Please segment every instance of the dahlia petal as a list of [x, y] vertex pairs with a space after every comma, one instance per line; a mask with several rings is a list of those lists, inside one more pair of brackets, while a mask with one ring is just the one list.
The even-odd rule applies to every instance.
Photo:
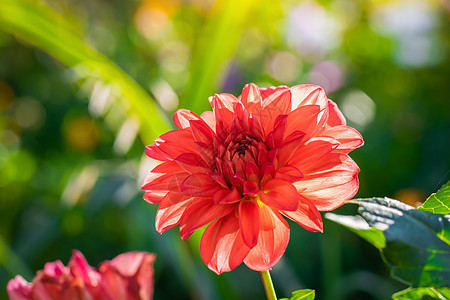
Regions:
[[161, 161], [165, 161], [169, 160], [169, 159], [166, 154], [159, 149], [155, 144], [153, 144], [145, 147], [145, 152], [147, 156], [156, 160]]
[[223, 93], [221, 94], [216, 94], [213, 98], [212, 96], [211, 104], [213, 108], [214, 115], [216, 120], [222, 120], [225, 124], [230, 125], [234, 119], [234, 104], [238, 102], [238, 99], [234, 96], [230, 94]]
[[220, 188], [217, 182], [211, 178], [211, 176], [201, 173], [195, 173], [197, 174], [192, 174], [187, 177], [182, 183], [180, 187], [180, 191], [185, 195], [196, 197], [205, 197], [209, 198], [213, 196], [215, 192], [220, 189]]
[[200, 154], [200, 155], [210, 168], [214, 166], [215, 162], [216, 153], [211, 143], [195, 142], [195, 146], [197, 149], [197, 153]]
[[239, 221], [233, 212], [226, 216], [215, 221], [207, 227], [201, 239], [200, 247], [200, 251], [202, 259], [209, 269], [218, 274], [230, 271], [242, 263], [242, 262], [247, 255], [250, 249], [244, 242], [239, 229]]
[[249, 114], [252, 114], [258, 117], [259, 117], [261, 113], [262, 99], [259, 89], [255, 84], [251, 83], [250, 84], [246, 84], [243, 89], [242, 93], [240, 97], [240, 101], [244, 104], [245, 108]]
[[362, 146], [364, 143], [363, 139], [360, 133], [356, 130], [350, 127], [342, 125], [337, 125], [339, 126], [328, 127], [320, 134], [323, 136], [327, 136], [333, 138], [341, 144], [336, 148], [335, 152], [338, 151], [338, 152], [347, 153], [357, 148]]
[[120, 275], [114, 267], [104, 262], [99, 268], [102, 274], [101, 282], [99, 286], [100, 292], [102, 296], [102, 299], [108, 300], [119, 299], [127, 299], [128, 294], [127, 289], [128, 281]]
[[323, 222], [320, 214], [318, 210], [314, 204], [308, 199], [300, 195], [299, 205], [296, 211], [282, 211], [281, 213], [297, 223], [301, 226], [310, 231], [315, 232], [323, 232]]
[[288, 114], [291, 110], [291, 93], [289, 89], [284, 87], [281, 89], [279, 89], [269, 96], [264, 98], [263, 102], [263, 106], [261, 112], [261, 123], [263, 126], [265, 132], [270, 132], [273, 127], [276, 116]]
[[244, 263], [251, 269], [257, 271], [264, 271], [269, 270], [277, 263], [284, 253], [289, 240], [290, 232], [287, 221], [277, 212], [266, 206], [261, 206], [259, 211], [260, 213], [260, 231], [258, 237], [258, 241], [255, 247], [252, 248], [244, 260]]
[[257, 182], [253, 181], [244, 181], [243, 190], [244, 194], [248, 195], [252, 197], [258, 194], [259, 192], [259, 187]]
[[258, 167], [254, 161], [250, 160], [251, 161], [247, 161], [245, 167], [245, 171], [246, 179], [249, 180], [255, 181], [259, 180], [259, 174], [260, 172]]
[[212, 142], [212, 138], [213, 132], [211, 128], [204, 121], [200, 119], [201, 120], [191, 120], [190, 123], [191, 130], [193, 135], [196, 142], [210, 143]]
[[146, 177], [154, 179], [151, 181], [146, 179], [145, 183], [141, 188], [149, 192], [154, 191], [163, 191], [178, 190], [181, 183], [190, 175], [186, 172], [182, 173], [168, 174], [151, 173]]
[[172, 119], [175, 126], [181, 129], [189, 128], [190, 126], [189, 120], [200, 120], [201, 118], [196, 114], [186, 109], [180, 109], [175, 112], [175, 113]]
[[186, 171], [190, 173], [207, 173], [209, 170], [208, 166], [200, 156], [196, 154], [190, 153], [185, 153], [175, 158], [175, 162]]
[[310, 139], [299, 147], [297, 149], [292, 155], [291, 159], [287, 163], [296, 167], [303, 172], [305, 168], [317, 162], [338, 147], [340, 144], [339, 142], [331, 138], [325, 137], [315, 137]]
[[327, 122], [328, 125], [331, 126], [346, 125], [346, 120], [344, 116], [340, 110], [339, 109], [336, 103], [331, 100], [328, 99], [328, 106], [329, 114]]
[[308, 105], [318, 105], [322, 109], [326, 107], [328, 103], [326, 95], [324, 91], [321, 87], [315, 85], [309, 84], [302, 84], [293, 87], [292, 86], [290, 90], [292, 94], [292, 109], [296, 109], [298, 107]]
[[300, 131], [295, 131], [288, 136], [280, 147], [277, 153], [277, 157], [278, 165], [280, 166], [284, 166], [289, 160], [301, 144], [305, 136], [305, 133]]
[[165, 196], [167, 195], [167, 191], [146, 191], [143, 196], [143, 199], [147, 202], [151, 204], [160, 203]]
[[189, 127], [185, 129], [179, 129], [170, 131], [162, 135], [155, 140], [155, 145], [169, 158], [173, 159], [184, 153], [198, 153], [194, 143], [194, 139], [191, 131]]
[[287, 125], [285, 135], [287, 136], [296, 131], [304, 132], [306, 136], [305, 139], [307, 139], [311, 137], [321, 129], [320, 125], [321, 121], [321, 108], [317, 105], [308, 105], [304, 106], [301, 106], [289, 113], [287, 119]]
[[262, 190], [259, 195], [262, 202], [269, 206], [274, 208], [278, 210], [283, 210], [294, 211], [297, 209], [299, 196], [297, 191], [294, 186], [290, 183], [284, 180], [278, 179], [272, 179], [265, 184]]
[[155, 227], [158, 233], [162, 233], [167, 230], [179, 224], [180, 219], [184, 211], [193, 199], [189, 197], [172, 193], [169, 192], [166, 196], [161, 202], [159, 206], [156, 214], [155, 223]]
[[216, 126], [216, 121], [214, 115], [215, 114], [211, 111], [205, 111], [200, 115], [201, 119], [203, 119], [208, 126], [214, 131], [214, 130]]
[[218, 218], [227, 214], [234, 209], [234, 205], [218, 205], [214, 203], [211, 199], [202, 199], [198, 198], [189, 205], [184, 212], [182, 217], [180, 221], [180, 234], [182, 239], [187, 240], [195, 230], [213, 221]]
[[348, 200], [350, 199], [357, 193], [359, 185], [357, 174], [356, 173], [352, 179], [340, 185], [309, 192], [301, 192], [301, 195], [308, 199], [312, 201], [317, 208], [321, 211], [330, 211], [344, 204]]
[[286, 165], [286, 166], [277, 169], [276, 172], [275, 178], [277, 179], [281, 179], [290, 182], [295, 182], [303, 178], [304, 176], [302, 172], [297, 168], [293, 166]]
[[230, 204], [235, 203], [241, 200], [242, 198], [237, 189], [234, 185], [231, 190], [227, 190], [223, 189], [215, 193], [213, 197], [213, 201], [217, 204]]
[[10, 280], [7, 285], [7, 292], [10, 299], [11, 300], [32, 300], [31, 294], [32, 288], [32, 284], [26, 281], [22, 276], [18, 275], [15, 278]]
[[259, 206], [256, 201], [249, 199], [245, 199], [239, 203], [239, 220], [240, 230], [242, 237], [244, 241], [248, 247], [253, 248], [257, 244], [259, 231], [260, 231], [260, 223]]
[[274, 128], [272, 132], [273, 133], [274, 147], [278, 147], [282, 142], [284, 138], [287, 126], [287, 115], [279, 115], [276, 119], [274, 124]]
[[153, 169], [151, 171], [145, 178], [143, 183], [141, 189], [148, 190], [152, 188], [160, 190], [168, 190], [168, 183], [170, 180], [169, 178], [177, 174], [187, 173], [183, 168], [181, 168], [175, 161], [168, 161], [158, 165]]
[[271, 87], [263, 88], [259, 88], [261, 96], [262, 96], [263, 100], [263, 104], [267, 105], [267, 103], [269, 103], [279, 96], [287, 90], [289, 90], [289, 87], [285, 86], [280, 86], [274, 87], [276, 86], [269, 86]]
[[76, 277], [80, 277], [85, 284], [91, 286], [97, 286], [100, 281], [101, 276], [95, 269], [90, 266], [81, 252], [75, 249], [71, 258], [69, 262], [68, 266], [72, 274]]

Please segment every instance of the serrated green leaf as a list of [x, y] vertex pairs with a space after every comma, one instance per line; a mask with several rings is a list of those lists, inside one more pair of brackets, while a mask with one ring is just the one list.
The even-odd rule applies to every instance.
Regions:
[[380, 250], [386, 246], [386, 239], [384, 235], [383, 231], [375, 228], [371, 228], [363, 218], [359, 216], [348, 216], [338, 215], [331, 213], [326, 213], [325, 217], [342, 225], [357, 234], [364, 239]]
[[430, 212], [436, 214], [450, 214], [450, 180], [437, 192], [430, 195], [423, 205], [418, 208], [419, 210], [424, 211]]
[[[389, 267], [393, 277], [414, 287], [447, 287], [450, 281], [450, 245], [442, 239], [450, 229], [450, 216], [439, 215], [421, 211], [393, 199], [385, 198], [372, 198], [368, 199], [360, 199], [349, 201], [360, 205], [358, 211], [370, 227], [383, 232], [386, 242], [385, 247], [381, 247], [382, 256]], [[337, 222], [353, 229], [359, 234], [365, 229], [361, 224], [361, 219], [357, 218], [348, 219], [348, 216], [332, 216]], [[375, 245], [374, 238], [365, 236], [366, 240]]]
[[450, 299], [450, 289], [448, 288], [408, 288], [408, 289], [398, 292], [391, 297], [395, 300], [418, 300], [437, 299], [441, 300]]
[[315, 298], [315, 290], [307, 289], [301, 289], [303, 290], [298, 290], [293, 292], [289, 298], [284, 298], [278, 300], [314, 300]]

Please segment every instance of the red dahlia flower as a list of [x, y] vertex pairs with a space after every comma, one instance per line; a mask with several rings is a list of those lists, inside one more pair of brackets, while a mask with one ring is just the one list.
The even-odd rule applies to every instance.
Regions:
[[202, 236], [200, 247], [202, 259], [209, 268], [219, 274], [233, 269], [243, 261], [251, 269], [258, 271], [267, 271], [281, 258], [288, 244], [290, 232], [285, 216], [311, 231], [324, 231], [319, 211], [333, 210], [355, 195], [358, 189], [358, 165], [346, 154], [364, 144], [361, 135], [354, 129], [346, 126], [346, 120], [334, 102], [327, 98], [322, 88], [312, 85], [300, 85], [289, 88], [284, 86], [265, 88], [260, 88], [253, 84], [247, 84], [238, 98], [228, 94], [219, 94], [209, 98], [214, 111], [208, 111], [199, 116], [187, 110], [181, 109], [175, 113], [173, 120], [178, 129], [162, 134], [153, 144], [146, 147], [146, 154], [150, 157], [164, 162], [154, 168], [146, 178], [142, 187], [145, 191], [144, 199], [151, 203], [160, 203], [156, 217], [156, 230], [161, 233], [179, 224], [181, 237], [185, 240], [198, 228], [209, 224]]
[[79, 300], [113, 300], [117, 299], [130, 300], [151, 300], [153, 293], [153, 265], [156, 255], [145, 252], [128, 252], [120, 255], [109, 261], [103, 262], [97, 270], [89, 266], [83, 255], [79, 251], [75, 251], [66, 268], [61, 261], [52, 262], [45, 264], [44, 270], [38, 271], [36, 276], [30, 284], [19, 275], [8, 282], [7, 289], [10, 300], [58, 300], [62, 299]]

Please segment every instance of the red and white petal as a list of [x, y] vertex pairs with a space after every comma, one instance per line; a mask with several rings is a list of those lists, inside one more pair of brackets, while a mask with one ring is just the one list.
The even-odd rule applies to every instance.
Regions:
[[289, 241], [290, 231], [287, 221], [276, 211], [274, 211], [267, 206], [260, 206], [260, 231], [258, 237], [258, 241], [255, 247], [252, 248], [243, 262], [251, 269], [257, 271], [264, 271], [269, 270], [277, 263], [284, 253]]
[[259, 117], [261, 113], [262, 102], [262, 98], [259, 89], [255, 84], [251, 83], [244, 86], [242, 93], [239, 99], [244, 106], [246, 110], [249, 114], [252, 114], [259, 118]]
[[172, 130], [162, 135], [155, 140], [155, 144], [161, 152], [163, 152], [168, 158], [174, 159], [180, 155], [184, 153], [198, 153], [194, 143], [194, 138], [189, 127], [185, 129]]
[[161, 202], [159, 206], [156, 214], [155, 223], [155, 227], [158, 232], [161, 233], [177, 225], [178, 225], [183, 213], [187, 207], [193, 199], [193, 198], [175, 193], [169, 192], [166, 196]]
[[244, 242], [239, 229], [239, 220], [233, 212], [226, 216], [215, 221], [207, 227], [201, 238], [200, 251], [202, 259], [209, 269], [218, 274], [230, 271], [242, 263], [242, 262], [247, 255], [250, 249]]
[[265, 204], [275, 209], [279, 210], [283, 210], [294, 211], [297, 209], [299, 196], [297, 191], [291, 183], [284, 180], [278, 179], [272, 179], [265, 184], [262, 190], [259, 195], [261, 201]]
[[180, 235], [183, 240], [187, 240], [194, 231], [199, 228], [209, 223], [218, 218], [227, 214], [236, 207], [233, 205], [218, 205], [214, 203], [211, 199], [200, 198], [196, 199], [186, 208], [180, 221]]
[[301, 226], [310, 231], [315, 232], [323, 232], [323, 222], [320, 214], [318, 210], [312, 202], [308, 199], [300, 195], [299, 205], [296, 211], [282, 211], [281, 213], [297, 223]]
[[174, 123], [179, 129], [183, 129], [191, 127], [190, 126], [189, 120], [200, 120], [201, 118], [196, 114], [186, 109], [179, 109], [174, 115], [172, 119]]
[[364, 143], [363, 139], [360, 133], [356, 130], [350, 127], [343, 125], [337, 125], [339, 126], [328, 127], [328, 125], [325, 129], [320, 135], [330, 137], [338, 141], [341, 144], [333, 151], [335, 152], [348, 153], [353, 150], [362, 146]]
[[324, 91], [321, 87], [315, 85], [309, 84], [303, 84], [291, 87], [292, 99], [292, 110], [294, 110], [298, 107], [308, 105], [318, 105], [322, 109], [326, 108], [328, 104], [326, 95]]

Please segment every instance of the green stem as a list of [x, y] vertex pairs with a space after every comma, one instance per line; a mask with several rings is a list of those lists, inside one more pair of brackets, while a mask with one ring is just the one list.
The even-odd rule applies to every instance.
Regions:
[[263, 283], [267, 297], [267, 300], [277, 300], [276, 294], [274, 288], [269, 271], [263, 271], [261, 272], [260, 272]]

